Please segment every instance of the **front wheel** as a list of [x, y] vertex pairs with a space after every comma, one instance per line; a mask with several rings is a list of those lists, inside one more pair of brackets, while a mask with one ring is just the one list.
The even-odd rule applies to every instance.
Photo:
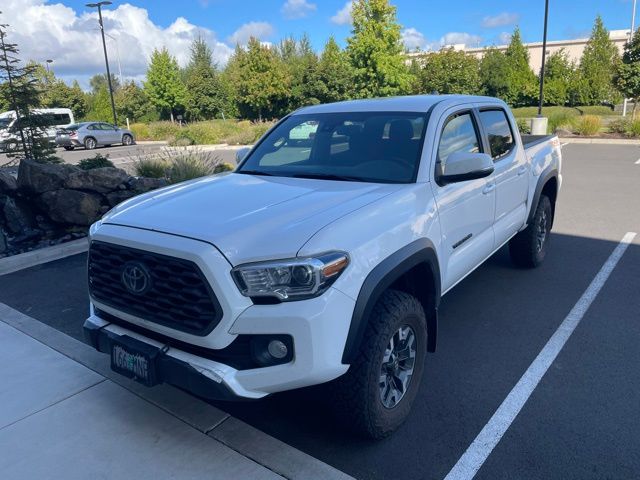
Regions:
[[133, 139], [131, 135], [127, 134], [124, 134], [122, 140], [122, 144], [126, 146], [129, 146], [133, 144]]
[[553, 215], [553, 210], [549, 197], [542, 195], [540, 199], [532, 220], [526, 229], [520, 232], [510, 240], [509, 245], [510, 256], [513, 262], [517, 266], [527, 268], [533, 268], [538, 266], [543, 262], [546, 255], [550, 234]]
[[351, 424], [356, 431], [374, 439], [384, 438], [393, 432], [405, 421], [409, 414], [420, 385], [426, 353], [426, 322], [425, 313], [419, 301], [413, 296], [401, 291], [387, 290], [381, 297], [375, 307], [369, 322], [356, 359], [344, 376], [335, 381], [333, 386], [335, 397], [334, 407], [337, 414]]

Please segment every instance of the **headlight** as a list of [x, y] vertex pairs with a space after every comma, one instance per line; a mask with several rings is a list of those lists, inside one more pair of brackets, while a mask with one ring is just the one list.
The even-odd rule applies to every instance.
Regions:
[[337, 279], [347, 266], [349, 262], [348, 254], [341, 252], [331, 252], [311, 258], [300, 258], [247, 264], [236, 267], [232, 271], [233, 276], [242, 294], [248, 297], [270, 297], [283, 301], [289, 301], [300, 300], [317, 296], [321, 294]]

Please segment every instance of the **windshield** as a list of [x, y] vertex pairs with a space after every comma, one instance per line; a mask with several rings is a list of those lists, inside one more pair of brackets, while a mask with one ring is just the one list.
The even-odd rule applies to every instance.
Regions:
[[303, 114], [291, 116], [275, 128], [253, 151], [237, 172], [250, 174], [340, 180], [382, 183], [409, 183], [415, 181], [426, 124], [426, 115], [417, 113], [397, 112], [351, 112], [345, 113]]
[[14, 120], [14, 118], [10, 117], [3, 117], [5, 118], [0, 118], [0, 129], [5, 129], [9, 127], [10, 125]]

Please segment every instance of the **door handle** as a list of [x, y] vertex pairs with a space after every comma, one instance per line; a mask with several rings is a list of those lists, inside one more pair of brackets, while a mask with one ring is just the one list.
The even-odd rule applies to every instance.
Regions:
[[482, 193], [486, 195], [492, 192], [495, 188], [495, 183], [491, 183], [491, 184], [486, 185], [482, 191]]
[[518, 168], [517, 175], [520, 176], [526, 173], [527, 169], [526, 166], [523, 165]]

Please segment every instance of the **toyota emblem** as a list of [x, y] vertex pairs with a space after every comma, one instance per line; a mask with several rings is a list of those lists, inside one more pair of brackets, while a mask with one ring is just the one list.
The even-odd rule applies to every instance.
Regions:
[[151, 287], [151, 277], [147, 268], [145, 265], [139, 262], [127, 262], [122, 270], [121, 279], [122, 283], [129, 292], [136, 295], [141, 295], [147, 292]]

